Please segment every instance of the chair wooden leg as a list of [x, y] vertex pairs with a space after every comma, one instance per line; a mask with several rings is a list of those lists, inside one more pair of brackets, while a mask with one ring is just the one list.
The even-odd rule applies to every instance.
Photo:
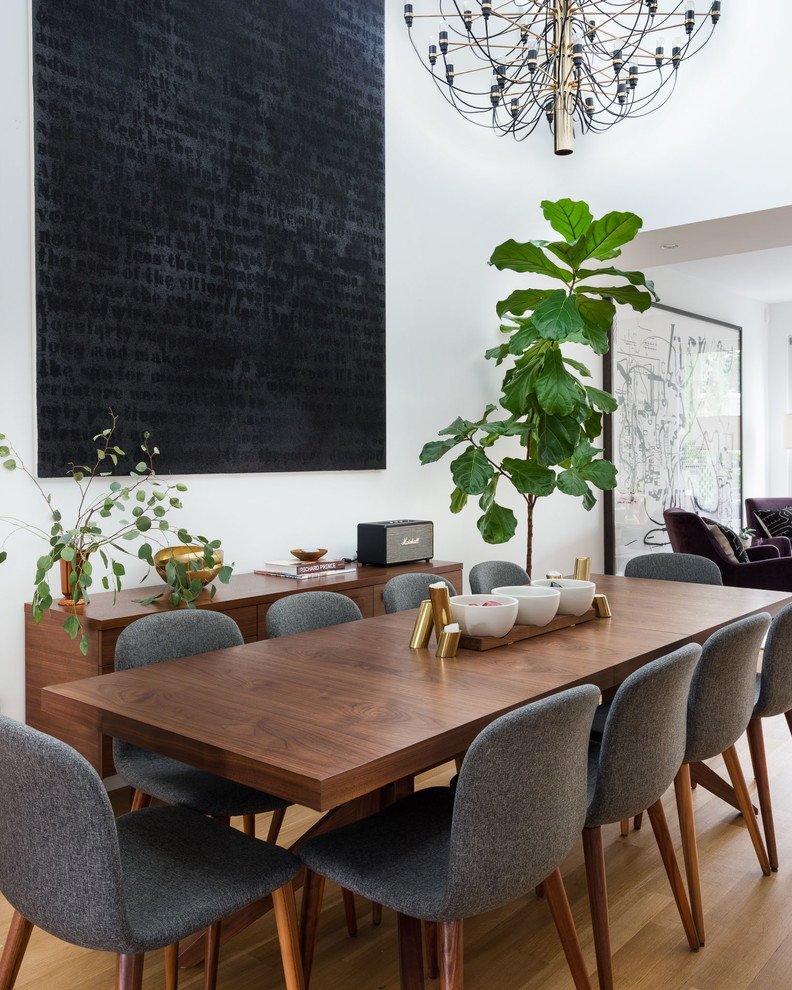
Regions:
[[301, 911], [300, 938], [300, 949], [304, 982], [307, 989], [309, 984], [313, 957], [317, 938], [318, 924], [325, 882], [325, 877], [307, 870], [303, 891]]
[[117, 958], [116, 981], [116, 990], [142, 990], [142, 983], [144, 954], [119, 954]]
[[[613, 990], [613, 981], [605, 867], [601, 828], [583, 828], [583, 845], [589, 898], [600, 990]], [[544, 886], [547, 892], [547, 880]]]
[[441, 944], [441, 990], [462, 990], [463, 986], [463, 921], [442, 922], [439, 927]]
[[752, 719], [748, 726], [747, 733], [754, 776], [757, 786], [757, 790], [768, 856], [771, 868], [774, 872], [778, 870], [778, 856], [769, 784], [769, 780], [761, 719]]
[[583, 956], [560, 871], [556, 869], [544, 882], [547, 900], [575, 986], [577, 990], [591, 990], [588, 972]]
[[12, 990], [16, 980], [34, 925], [18, 912], [14, 911], [0, 961], [0, 990]]
[[379, 926], [382, 921], [382, 904], [376, 902], [372, 902], [372, 922], [374, 926]]
[[281, 808], [273, 811], [267, 836], [267, 841], [274, 844], [276, 843], [285, 817], [286, 808]]
[[351, 938], [358, 934], [355, 903], [353, 893], [345, 888], [342, 888], [342, 897], [348, 934]]
[[398, 921], [399, 959], [400, 985], [401, 990], [424, 990], [424, 980], [422, 942], [421, 923], [418, 919], [399, 913], [397, 917]]
[[699, 948], [699, 938], [686, 893], [671, 839], [662, 803], [659, 799], [647, 810], [657, 843], [688, 941], [690, 948], [696, 952]]
[[272, 896], [286, 986], [287, 990], [305, 990], [306, 985], [300, 956], [299, 935], [293, 885], [288, 883], [272, 892]]
[[792, 710], [785, 712], [785, 718], [791, 734], [792, 732]]
[[731, 779], [740, 808], [744, 818], [763, 874], [769, 876], [771, 872], [770, 863], [759, 829], [735, 746], [731, 746], [722, 755]]
[[428, 979], [437, 979], [439, 975], [438, 942], [438, 927], [436, 922], [424, 921], [424, 943], [426, 958], [426, 971]]
[[691, 792], [690, 768], [688, 764], [684, 764], [677, 773], [674, 783], [681, 838], [691, 909], [699, 939], [699, 944], [704, 946], [705, 936], [699, 866]]
[[639, 812], [638, 814], [634, 816], [633, 827], [636, 830], [640, 830], [642, 825], [643, 812]]
[[165, 990], [178, 990], [178, 961], [179, 943], [177, 942], [165, 947]]
[[255, 815], [242, 815], [242, 831], [247, 835], [255, 837]]
[[149, 806], [152, 800], [151, 796], [139, 790], [135, 790], [133, 796], [131, 804], [131, 811], [136, 811]]
[[221, 930], [221, 922], [216, 923], [207, 927], [205, 939], [206, 941], [204, 979], [204, 990], [216, 990]]
[[620, 821], [620, 831], [621, 837], [626, 837], [629, 835], [630, 827], [630, 819], [624, 819]]

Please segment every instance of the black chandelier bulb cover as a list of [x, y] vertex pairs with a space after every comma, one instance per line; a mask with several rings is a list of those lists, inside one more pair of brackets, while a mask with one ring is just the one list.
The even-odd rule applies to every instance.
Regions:
[[[629, 116], [643, 116], [663, 106], [673, 92], [681, 63], [707, 44], [721, 16], [721, 0], [500, 0], [418, 0], [404, 4], [404, 18], [414, 49], [447, 101], [469, 120], [520, 140], [532, 133], [545, 117], [554, 135], [556, 154], [572, 153], [574, 132], [600, 132]], [[419, 37], [419, 27], [438, 37]]]

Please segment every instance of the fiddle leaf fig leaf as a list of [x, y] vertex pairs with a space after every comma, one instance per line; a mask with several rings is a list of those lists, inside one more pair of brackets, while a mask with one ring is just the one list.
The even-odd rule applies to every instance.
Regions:
[[489, 544], [498, 544], [508, 542], [512, 537], [516, 530], [517, 521], [512, 510], [501, 506], [494, 501], [477, 522], [478, 528], [485, 542]]
[[584, 321], [593, 325], [602, 331], [607, 332], [612, 325], [615, 318], [615, 306], [606, 299], [593, 299], [587, 296], [577, 296], [577, 308]]
[[425, 464], [435, 462], [455, 446], [458, 442], [430, 441], [425, 444], [420, 453], [420, 463]]
[[558, 416], [542, 412], [538, 417], [537, 438], [538, 443], [537, 460], [542, 465], [560, 464], [572, 456], [580, 435], [580, 426], [575, 418], [567, 416]]
[[578, 471], [574, 467], [559, 473], [557, 481], [559, 490], [568, 495], [573, 496], [583, 496], [589, 489], [587, 484]]
[[514, 291], [504, 300], [497, 303], [496, 312], [500, 319], [506, 314], [520, 316], [528, 311], [532, 311], [551, 294], [553, 290], [529, 289], [519, 289]]
[[451, 463], [452, 478], [459, 489], [464, 492], [476, 495], [482, 493], [494, 472], [492, 465], [488, 462], [483, 452], [472, 445], [459, 457]]
[[459, 513], [466, 505], [469, 497], [467, 493], [463, 492], [459, 488], [455, 488], [451, 495], [450, 510], [453, 514]]
[[552, 228], [570, 243], [578, 239], [591, 225], [594, 220], [587, 203], [580, 201], [575, 201], [565, 198], [555, 202], [545, 200], [540, 203], [545, 218], [550, 224]]
[[552, 469], [538, 464], [534, 461], [516, 458], [506, 457], [502, 463], [503, 468], [508, 474], [516, 490], [523, 494], [529, 494], [543, 497], [552, 494], [556, 486], [556, 475]]
[[581, 251], [580, 260], [591, 258], [606, 260], [619, 256], [620, 252], [619, 248], [633, 239], [642, 226], [642, 220], [632, 213], [611, 212], [598, 220], [594, 220], [577, 243]]
[[618, 401], [609, 393], [592, 386], [584, 386], [591, 405], [606, 413], [614, 413], [618, 407]]
[[517, 272], [531, 272], [544, 275], [561, 280], [567, 283], [572, 281], [572, 273], [558, 267], [535, 242], [518, 243], [514, 239], [509, 239], [494, 250], [489, 263], [499, 270], [507, 269]]
[[596, 459], [580, 467], [580, 472], [581, 476], [595, 485], [602, 490], [610, 490], [617, 486], [617, 471], [615, 465], [610, 461], [602, 459]]
[[562, 288], [555, 291], [543, 302], [538, 305], [533, 314], [532, 319], [534, 325], [541, 336], [554, 341], [562, 340], [583, 327], [583, 319], [578, 310], [574, 296], [568, 295]]
[[548, 413], [570, 414], [574, 411], [579, 402], [578, 384], [576, 379], [567, 371], [559, 348], [554, 348], [546, 355], [542, 374], [537, 376], [535, 384], [537, 398], [543, 409]]
[[633, 285], [596, 287], [587, 285], [578, 285], [575, 291], [580, 294], [596, 294], [609, 297], [619, 304], [628, 305], [637, 311], [644, 312], [652, 306], [652, 296], [647, 292], [643, 292]]

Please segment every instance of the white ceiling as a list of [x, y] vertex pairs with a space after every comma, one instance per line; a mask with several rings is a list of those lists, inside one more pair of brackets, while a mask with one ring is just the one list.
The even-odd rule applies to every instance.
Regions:
[[[764, 303], [792, 302], [792, 205], [774, 209], [642, 232], [624, 251], [619, 263], [628, 268], [643, 269], [662, 265]], [[664, 247], [676, 244], [676, 248]]]

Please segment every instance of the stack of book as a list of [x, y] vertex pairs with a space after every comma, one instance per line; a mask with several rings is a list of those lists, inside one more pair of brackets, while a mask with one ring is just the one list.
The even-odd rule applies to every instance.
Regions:
[[263, 575], [298, 579], [302, 579], [319, 576], [324, 573], [331, 573], [346, 570], [353, 570], [355, 566], [343, 559], [323, 559], [303, 562], [293, 559], [266, 562], [261, 569], [256, 569], [254, 573]]

